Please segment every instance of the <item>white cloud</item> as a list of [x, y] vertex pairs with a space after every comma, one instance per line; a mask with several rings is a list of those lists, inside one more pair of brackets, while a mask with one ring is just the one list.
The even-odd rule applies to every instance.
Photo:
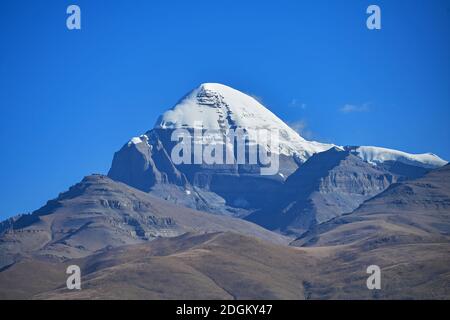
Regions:
[[304, 120], [300, 120], [296, 121], [290, 122], [287, 124], [301, 136], [306, 139], [313, 139], [313, 137], [314, 135], [312, 131], [307, 128], [307, 122]]
[[292, 99], [289, 105], [291, 107], [298, 107], [304, 110], [304, 108], [305, 110], [307, 106], [306, 104], [301, 102], [294, 98], [295, 99]]
[[362, 112], [366, 112], [370, 111], [369, 104], [370, 103], [365, 103], [361, 105], [345, 104], [341, 109], [340, 107], [339, 111], [346, 114], [349, 113]]

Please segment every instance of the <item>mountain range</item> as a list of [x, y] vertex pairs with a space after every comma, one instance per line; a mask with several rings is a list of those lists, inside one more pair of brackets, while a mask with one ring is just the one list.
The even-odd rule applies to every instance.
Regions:
[[[450, 295], [450, 164], [432, 153], [416, 155], [380, 147], [360, 146], [340, 146], [306, 140], [251, 96], [221, 84], [206, 83], [191, 91], [172, 108], [161, 115], [152, 129], [131, 139], [115, 154], [107, 176], [97, 174], [88, 176], [31, 214], [15, 216], [0, 223], [0, 298], [75, 299], [97, 298], [206, 299], [323, 299], [335, 298], [390, 299], [431, 298], [448, 299]], [[210, 131], [219, 136], [236, 160], [238, 151], [227, 143], [226, 137], [231, 131], [276, 130], [279, 135], [275, 148], [264, 139], [256, 142], [259, 148], [279, 159], [279, 171], [270, 175], [260, 174], [266, 165], [261, 163], [181, 164], [174, 162], [172, 154], [177, 144], [172, 135], [179, 130], [191, 133]], [[77, 264], [83, 269], [83, 291], [70, 291], [65, 288], [65, 268], [70, 264]], [[385, 287], [380, 291], [370, 291], [365, 285], [365, 268], [373, 263], [381, 266]], [[251, 141], [245, 144], [245, 157], [251, 157]]]
[[[379, 147], [353, 146], [343, 147], [306, 140], [252, 97], [224, 85], [207, 83], [200, 86], [188, 94], [172, 108], [159, 117], [153, 129], [138, 137], [134, 137], [115, 154], [108, 176], [113, 179], [187, 207], [209, 212], [235, 216], [259, 223], [268, 229], [285, 231], [299, 235], [313, 224], [323, 222], [335, 216], [352, 211], [364, 201], [382, 191], [398, 179], [418, 178], [429, 170], [445, 165], [446, 161], [431, 153], [416, 155]], [[175, 144], [170, 138], [176, 129], [194, 130], [201, 122], [202, 130], [214, 130], [225, 136], [228, 131], [238, 129], [246, 130], [270, 128], [279, 131], [279, 147], [270, 151], [279, 155], [279, 170], [277, 174], [268, 176], [259, 174], [261, 165], [235, 164], [226, 165], [188, 164], [175, 165], [171, 160], [171, 154]], [[321, 208], [326, 212], [317, 216], [316, 211]], [[301, 194], [301, 198], [294, 202], [295, 194]], [[330, 205], [327, 201], [334, 201], [332, 210], [328, 210]], [[312, 205], [308, 200], [310, 196], [315, 197]], [[271, 147], [265, 144], [261, 147], [267, 150]], [[271, 217], [283, 214], [281, 219]], [[351, 180], [337, 182], [339, 178]], [[331, 149], [335, 151], [320, 154]], [[336, 188], [337, 183], [343, 184]], [[303, 188], [299, 193], [297, 188]]]

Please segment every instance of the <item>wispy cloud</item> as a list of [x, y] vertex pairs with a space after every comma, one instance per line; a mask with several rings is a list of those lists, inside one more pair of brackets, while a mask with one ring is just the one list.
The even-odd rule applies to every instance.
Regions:
[[361, 105], [345, 104], [341, 109], [340, 107], [339, 111], [346, 114], [351, 113], [357, 113], [366, 112], [370, 111], [370, 107], [369, 103], [365, 103]]
[[301, 136], [306, 139], [310, 140], [313, 139], [314, 135], [312, 131], [310, 130], [309, 129], [306, 121], [304, 120], [300, 120], [296, 121], [290, 122], [287, 124]]
[[289, 104], [290, 107], [297, 107], [303, 109], [303, 110], [306, 109], [307, 105], [306, 104], [301, 102], [297, 99], [293, 98]]

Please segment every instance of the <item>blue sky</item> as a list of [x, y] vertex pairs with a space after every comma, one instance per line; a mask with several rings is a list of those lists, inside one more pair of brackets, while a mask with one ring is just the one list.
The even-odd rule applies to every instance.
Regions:
[[[450, 160], [450, 2], [445, 0], [419, 1], [349, 1], [175, 1], [105, 1], [101, 0], [41, 1], [3, 0], [0, 5], [0, 172], [0, 219], [19, 213], [31, 212], [90, 173], [107, 173], [114, 153], [131, 137], [150, 129], [161, 112], [170, 107], [183, 95], [203, 82], [220, 82], [256, 96], [282, 119], [301, 129], [308, 138], [344, 145], [377, 145], [415, 153], [432, 152]], [[366, 7], [371, 4], [380, 5], [382, 12], [382, 31], [369, 31], [366, 27]], [[82, 12], [82, 31], [69, 31], [66, 27], [66, 8], [71, 4], [80, 5]]]

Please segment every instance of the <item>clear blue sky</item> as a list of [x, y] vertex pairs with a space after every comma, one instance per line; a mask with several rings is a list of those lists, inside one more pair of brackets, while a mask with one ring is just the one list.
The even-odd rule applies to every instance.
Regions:
[[[432, 152], [450, 160], [450, 0], [414, 1], [362, 1], [298, 1], [160, 1], [48, 0], [44, 1], [2, 0], [0, 8], [0, 219], [19, 213], [33, 211], [90, 173], [107, 173], [113, 154], [131, 137], [150, 129], [161, 112], [170, 107], [184, 94], [202, 82], [220, 82], [259, 97], [265, 105], [287, 122], [305, 125], [304, 132], [309, 137], [342, 145], [378, 145], [415, 153]], [[365, 25], [368, 4], [378, 4], [382, 10], [382, 31], [369, 31]], [[66, 30], [66, 9], [69, 4], [78, 4], [82, 11], [82, 31]]]

